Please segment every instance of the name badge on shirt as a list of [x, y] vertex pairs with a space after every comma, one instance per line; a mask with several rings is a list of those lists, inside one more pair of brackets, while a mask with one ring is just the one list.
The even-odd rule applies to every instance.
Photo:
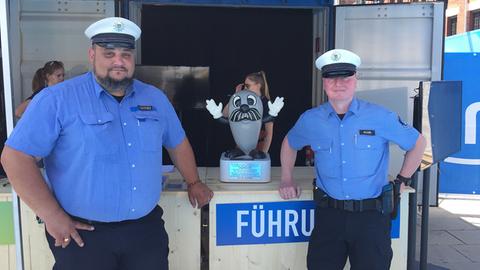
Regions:
[[361, 135], [374, 136], [375, 134], [375, 130], [359, 130], [359, 134]]
[[154, 110], [153, 106], [149, 105], [139, 105], [137, 106], [138, 110], [143, 111], [150, 111]]
[[155, 107], [150, 105], [139, 105], [135, 107], [132, 107], [130, 108], [132, 112], [139, 111], [155, 111]]

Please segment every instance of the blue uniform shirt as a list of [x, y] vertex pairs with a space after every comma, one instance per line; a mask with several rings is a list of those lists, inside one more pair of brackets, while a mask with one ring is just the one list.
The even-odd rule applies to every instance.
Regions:
[[126, 91], [126, 95], [120, 103], [97, 83], [92, 73], [88, 73], [45, 89], [34, 98], [6, 143], [10, 147], [30, 155], [44, 158], [46, 174], [53, 193], [62, 207], [72, 215], [92, 220], [108, 222], [134, 219], [144, 216], [152, 210], [159, 200], [162, 187], [162, 146], [173, 148], [183, 141], [185, 133], [172, 106], [163, 92], [154, 87], [135, 80], [132, 87]]
[[412, 150], [419, 135], [418, 131], [402, 122], [396, 114], [380, 106], [354, 98], [342, 121], [328, 102], [318, 107], [309, 110], [302, 114], [294, 126], [287, 134], [288, 141], [291, 147], [298, 150], [305, 146], [310, 145], [315, 154], [316, 184], [330, 196], [340, 200], [357, 200], [376, 197], [380, 195], [383, 187], [388, 181], [387, 177], [389, 156], [389, 142], [397, 143], [404, 151]]

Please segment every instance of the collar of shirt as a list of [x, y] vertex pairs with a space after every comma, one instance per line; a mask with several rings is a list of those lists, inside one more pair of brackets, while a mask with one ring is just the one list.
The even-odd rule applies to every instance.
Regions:
[[[96, 96], [99, 98], [102, 92], [104, 92], [105, 94], [112, 95], [107, 91], [100, 85], [96, 79], [96, 77], [93, 72], [89, 72], [89, 76], [90, 76], [93, 83]], [[129, 86], [126, 90], [124, 97], [126, 97], [135, 92], [135, 87], [133, 87], [134, 82], [132, 82], [131, 86]]]
[[[352, 101], [347, 112], [346, 114], [345, 112], [345, 117], [346, 117], [351, 114], [358, 114], [359, 112], [359, 107], [360, 105], [357, 99], [357, 98], [353, 97]], [[325, 118], [326, 119], [331, 116], [337, 115], [337, 113], [329, 102], [327, 102], [326, 105], [326, 114], [324, 114]]]

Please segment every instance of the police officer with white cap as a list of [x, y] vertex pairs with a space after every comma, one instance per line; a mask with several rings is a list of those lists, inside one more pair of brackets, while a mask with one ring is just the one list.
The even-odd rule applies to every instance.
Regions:
[[[168, 269], [168, 239], [162, 218], [163, 211], [158, 205], [162, 187], [162, 147], [166, 147], [169, 154], [188, 185], [188, 195], [192, 206], [201, 207], [209, 202], [213, 195], [212, 191], [200, 181], [191, 147], [174, 109], [163, 92], [152, 86], [133, 79], [135, 64], [135, 41], [139, 38], [141, 31], [137, 25], [127, 19], [112, 17], [95, 22], [86, 29], [85, 33], [92, 43], [88, 53], [92, 71], [45, 89], [35, 97], [6, 143], [2, 155], [2, 163], [14, 188], [19, 195], [45, 223], [47, 240], [55, 259], [54, 270], [94, 269]], [[47, 185], [35, 163], [35, 157], [43, 157], [49, 185]]]
[[388, 179], [389, 141], [399, 145], [406, 153], [403, 165], [395, 181], [403, 186], [419, 166], [425, 147], [425, 139], [412, 127], [401, 121], [397, 114], [377, 105], [358, 99], [354, 95], [357, 84], [357, 69], [361, 63], [360, 57], [351, 51], [340, 49], [335, 49], [326, 52], [316, 60], [316, 67], [321, 70], [324, 89], [328, 97], [328, 102], [303, 113], [283, 141], [281, 151], [282, 176], [279, 192], [283, 199], [299, 198], [300, 192], [292, 174], [297, 152], [305, 146], [310, 146], [315, 153], [315, 166], [316, 176], [314, 194], [316, 203], [315, 216], [315, 225], [310, 239], [307, 257], [307, 269], [343, 269], [348, 256], [352, 269], [384, 270], [389, 269], [392, 257], [390, 233], [392, 208], [388, 201], [392, 199], [391, 185]]

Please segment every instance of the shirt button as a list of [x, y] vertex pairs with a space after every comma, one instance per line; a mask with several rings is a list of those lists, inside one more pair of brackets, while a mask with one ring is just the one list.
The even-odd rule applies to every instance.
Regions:
[[130, 210], [133, 212], [135, 212], [135, 209], [133, 208]]
[[97, 122], [100, 123], [102, 122], [101, 119], [98, 119]]
[[136, 168], [134, 167], [137, 165], [133, 164], [131, 166], [132, 168]]
[[370, 148], [371, 146], [372, 145], [367, 145], [367, 148]]
[[343, 181], [347, 181], [347, 178], [343, 178]]
[[344, 143], [342, 141], [341, 146], [344, 146]]
[[343, 124], [342, 124], [339, 126], [343, 128]]
[[344, 196], [348, 199], [349, 197], [349, 195]]
[[135, 187], [133, 187], [134, 192], [136, 190], [138, 189]]
[[346, 162], [347, 161], [342, 161], [342, 164], [345, 164]]
[[128, 124], [125, 122], [122, 124], [125, 126]]
[[128, 146], [130, 147], [132, 144], [131, 143], [127, 143]]

